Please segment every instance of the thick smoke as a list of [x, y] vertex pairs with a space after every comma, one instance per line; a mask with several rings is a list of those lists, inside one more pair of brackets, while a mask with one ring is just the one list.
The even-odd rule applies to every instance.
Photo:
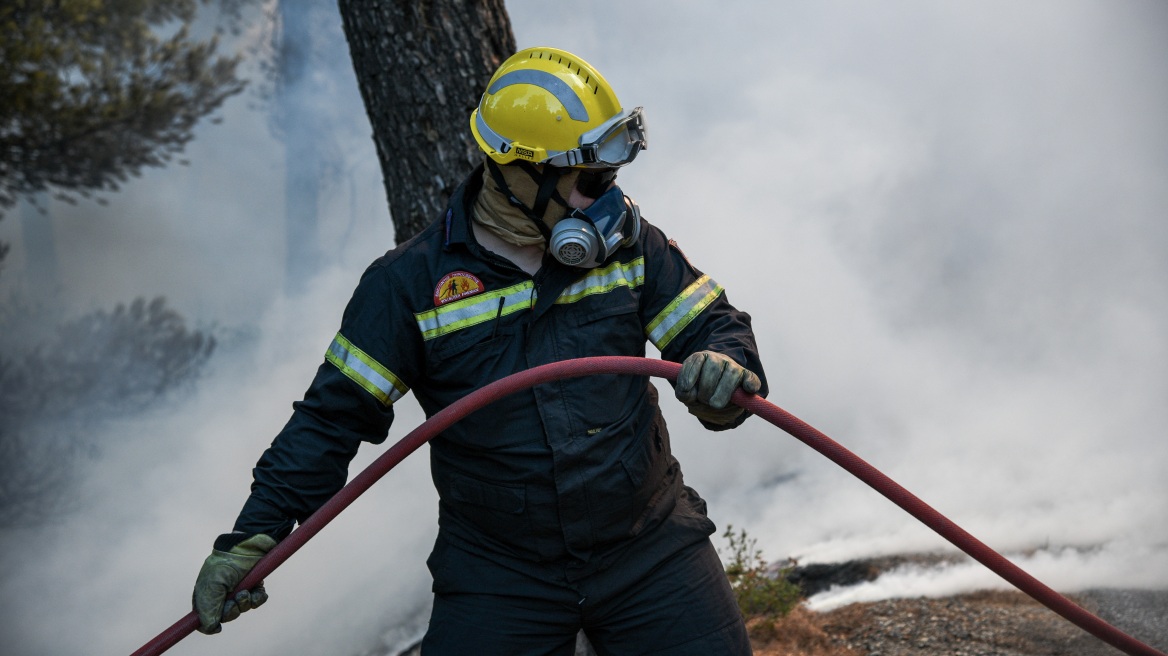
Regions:
[[[1168, 132], [1167, 11], [1159, 3], [1082, 1], [945, 5], [902, 1], [865, 8], [852, 3], [672, 3], [669, 8], [594, 1], [585, 13], [514, 0], [508, 4], [520, 46], [555, 45], [578, 53], [602, 70], [627, 106], [646, 106], [651, 146], [619, 179], [627, 193], [753, 316], [775, 401], [839, 441], [1054, 588], [1071, 592], [1101, 585], [1168, 588], [1167, 366]], [[321, 246], [332, 262], [301, 297], [283, 300], [283, 147], [268, 131], [266, 117], [238, 97], [226, 106], [224, 125], [204, 127], [189, 149], [190, 167], [151, 172], [100, 208], [51, 206], [65, 295], [81, 311], [143, 296], [167, 295], [174, 307], [228, 335], [196, 394], [171, 409], [120, 423], [83, 480], [86, 508], [49, 530], [5, 533], [0, 630], [10, 653], [126, 654], [186, 612], [191, 582], [215, 535], [228, 529], [247, 493], [250, 468], [307, 386], [362, 268], [393, 241], [372, 143], [363, 137], [341, 142], [349, 187], [332, 188], [323, 199]], [[435, 530], [436, 504], [423, 453], [404, 463], [268, 580], [274, 600], [212, 639], [194, 635], [171, 653], [354, 653], [378, 643], [386, 626], [423, 627], [429, 592], [424, 561]], [[708, 498], [715, 522], [748, 530], [771, 560], [832, 561], [869, 555], [952, 549], [941, 538], [809, 449], [756, 419], [731, 434], [707, 434], [675, 403], [665, 408], [688, 482]], [[941, 594], [1004, 585], [976, 564], [908, 570], [815, 601], [818, 607], [898, 595]], [[0, 239], [16, 244], [1, 284], [16, 285], [22, 268], [18, 222], [0, 221]], [[402, 436], [422, 419], [414, 401], [405, 400], [390, 439]], [[352, 97], [337, 100], [346, 121], [366, 125], [352, 81]], [[342, 51], [327, 74], [353, 77]], [[367, 447], [353, 471], [381, 452]]]
[[[1168, 548], [1165, 418], [1168, 250], [1166, 166], [1168, 85], [1156, 72], [1164, 58], [1168, 11], [1149, 3], [993, 3], [961, 8], [903, 1], [869, 8], [837, 3], [708, 8], [692, 3], [655, 19], [601, 3], [593, 30], [546, 12], [516, 18], [521, 44], [560, 43], [601, 67], [627, 104], [647, 106], [651, 149], [620, 178], [627, 192], [755, 319], [775, 402], [825, 431], [996, 548], [1014, 555], [1049, 545], [1043, 573], [1050, 584], [1070, 590], [1099, 585], [1168, 586]], [[715, 519], [751, 530], [772, 560], [811, 562], [951, 547], [896, 507], [797, 442], [756, 421], [731, 435], [703, 435], [672, 409], [675, 439], [690, 481], [711, 498]], [[928, 576], [911, 586], [873, 594], [919, 594], [930, 588]]]

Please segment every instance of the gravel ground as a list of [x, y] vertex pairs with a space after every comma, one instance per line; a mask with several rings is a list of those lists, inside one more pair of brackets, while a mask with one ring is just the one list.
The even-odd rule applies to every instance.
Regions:
[[[1122, 654], [1021, 593], [1009, 591], [988, 591], [937, 599], [903, 599], [851, 605], [824, 613], [801, 610], [770, 628], [755, 621], [751, 626], [756, 656], [1114, 656]], [[1103, 590], [1078, 595], [1074, 600], [1141, 640], [1163, 651], [1168, 648], [1168, 592]]]
[[1105, 589], [1085, 592], [1081, 597], [1102, 618], [1140, 640], [1168, 654], [1168, 591]]

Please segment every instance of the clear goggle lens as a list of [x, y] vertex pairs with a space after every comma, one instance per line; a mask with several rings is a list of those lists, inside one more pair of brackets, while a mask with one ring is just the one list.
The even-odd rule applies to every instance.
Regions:
[[581, 166], [593, 168], [611, 168], [624, 166], [634, 160], [639, 151], [647, 148], [647, 131], [641, 106], [629, 111], [620, 113], [599, 126], [581, 135], [579, 148], [559, 154], [548, 159], [546, 163], [556, 166]]

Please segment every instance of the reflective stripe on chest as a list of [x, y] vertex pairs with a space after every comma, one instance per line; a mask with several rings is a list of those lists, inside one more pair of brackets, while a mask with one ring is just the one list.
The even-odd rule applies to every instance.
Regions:
[[535, 303], [534, 285], [531, 280], [494, 291], [480, 293], [474, 296], [449, 303], [424, 312], [414, 314], [424, 340], [428, 340], [523, 310], [530, 309]]
[[556, 300], [556, 304], [563, 304], [574, 303], [589, 295], [606, 293], [623, 286], [632, 289], [641, 286], [644, 282], [645, 268], [644, 257], [639, 257], [627, 263], [614, 262], [602, 268], [596, 269], [589, 272], [579, 280], [567, 287]]
[[[458, 300], [414, 315], [424, 340], [429, 340], [524, 310], [530, 310], [535, 306], [536, 296], [533, 281], [526, 281], [506, 288], [479, 293], [471, 297]], [[592, 295], [607, 293], [622, 287], [632, 289], [643, 285], [645, 272], [643, 256], [628, 262], [614, 262], [604, 267], [590, 271], [562, 291], [555, 304], [570, 304]]]

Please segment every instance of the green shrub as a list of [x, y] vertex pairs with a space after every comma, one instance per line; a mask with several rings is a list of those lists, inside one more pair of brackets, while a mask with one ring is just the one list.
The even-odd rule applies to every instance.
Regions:
[[729, 542], [730, 560], [724, 567], [744, 618], [764, 617], [772, 621], [787, 614], [797, 606], [801, 598], [800, 588], [786, 579], [784, 570], [771, 571], [760, 550], [756, 548], [757, 540], [748, 536], [744, 529], [735, 534], [732, 526], [728, 526], [723, 536]]

